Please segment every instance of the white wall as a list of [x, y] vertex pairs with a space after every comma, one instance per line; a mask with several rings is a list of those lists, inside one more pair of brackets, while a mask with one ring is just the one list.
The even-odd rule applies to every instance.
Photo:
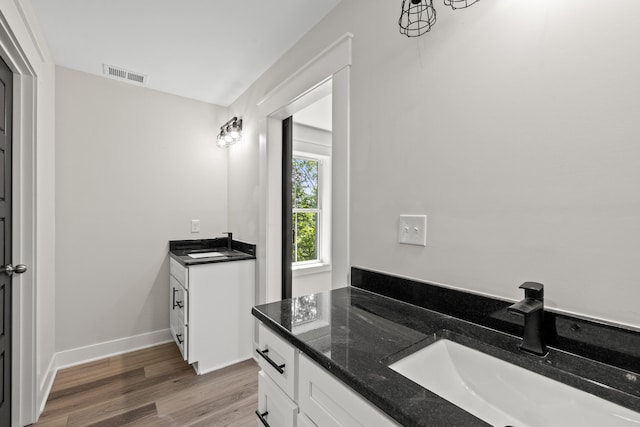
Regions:
[[[214, 146], [219, 125], [228, 120], [225, 108], [59, 67], [56, 80], [57, 137], [56, 168], [57, 289], [56, 296], [56, 348], [59, 352], [168, 329], [168, 240], [206, 238], [218, 236], [227, 229], [227, 152]], [[191, 219], [200, 219], [202, 231], [198, 235], [190, 232]]]
[[[398, 34], [399, 1], [343, 0], [326, 18], [287, 53], [229, 108], [251, 129], [243, 146], [230, 152], [229, 224], [256, 223], [259, 153], [257, 101], [298, 68], [346, 32], [354, 33], [351, 78], [351, 264], [512, 299], [522, 298], [518, 285], [527, 279], [545, 283], [548, 307], [640, 327], [640, 313], [637, 309], [640, 256], [640, 171], [638, 167], [640, 118], [640, 53], [638, 49], [640, 4], [632, 0], [615, 0], [611, 2], [534, 0], [478, 2], [470, 8], [453, 12], [437, 2], [438, 21], [431, 32], [413, 40]], [[427, 248], [398, 245], [396, 233], [398, 215], [405, 213], [429, 214]], [[253, 227], [246, 238], [257, 241], [257, 230]], [[249, 165], [251, 173], [242, 173], [239, 165]]]

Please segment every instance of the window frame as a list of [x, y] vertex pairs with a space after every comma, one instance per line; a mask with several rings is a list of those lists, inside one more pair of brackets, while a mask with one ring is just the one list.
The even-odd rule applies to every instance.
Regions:
[[[323, 229], [322, 222], [322, 203], [324, 186], [322, 181], [323, 175], [323, 162], [320, 156], [313, 156], [308, 153], [302, 154], [294, 152], [292, 158], [292, 163], [296, 160], [300, 160], [313, 161], [317, 163], [317, 199], [316, 208], [297, 208], [292, 206], [292, 228], [297, 223], [295, 214], [300, 213], [316, 213], [316, 217], [315, 248], [316, 258], [312, 260], [294, 261], [295, 256], [292, 256], [292, 268], [299, 267], [303, 267], [306, 265], [316, 265], [322, 263], [322, 233]], [[297, 245], [294, 242], [293, 251], [295, 254]], [[296, 237], [296, 232], [292, 234]]]
[[327, 231], [328, 214], [326, 211], [326, 199], [330, 194], [331, 189], [330, 178], [330, 174], [331, 160], [330, 156], [305, 151], [293, 150], [292, 162], [296, 159], [311, 160], [317, 162], [318, 166], [318, 183], [317, 208], [296, 208], [292, 206], [292, 227], [295, 227], [295, 214], [299, 212], [312, 212], [317, 213], [316, 242], [316, 259], [312, 260], [298, 261], [293, 261], [296, 257], [292, 256], [292, 270], [295, 276], [316, 273], [320, 271], [329, 271], [331, 267], [330, 262], [330, 236]]

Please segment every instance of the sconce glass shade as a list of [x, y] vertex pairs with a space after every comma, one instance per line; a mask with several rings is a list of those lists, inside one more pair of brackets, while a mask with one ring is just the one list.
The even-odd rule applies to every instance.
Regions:
[[216, 141], [216, 145], [221, 148], [227, 147], [229, 145], [225, 139], [225, 136], [221, 134], [218, 134]]
[[[403, 0], [401, 15], [398, 22], [400, 29], [400, 33], [404, 34], [408, 37], [417, 37], [429, 31], [436, 21], [436, 12], [431, 0]], [[447, 1], [465, 1], [463, 0], [444, 0]]]
[[237, 123], [238, 122], [233, 122], [228, 131], [228, 135], [230, 135], [232, 139], [238, 141], [241, 137], [241, 130]]

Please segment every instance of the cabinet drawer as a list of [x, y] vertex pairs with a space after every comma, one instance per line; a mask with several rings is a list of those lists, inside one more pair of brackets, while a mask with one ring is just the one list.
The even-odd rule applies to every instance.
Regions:
[[178, 320], [171, 319], [170, 329], [172, 336], [180, 351], [184, 361], [188, 359], [188, 327]]
[[326, 427], [366, 427], [370, 426], [383, 427], [398, 427], [398, 424], [314, 362], [304, 355], [299, 355], [299, 399], [300, 413], [305, 415], [315, 425]]
[[188, 269], [180, 264], [179, 262], [174, 259], [170, 257], [170, 275], [172, 276], [188, 290]]
[[[298, 407], [270, 378], [264, 371], [260, 371], [258, 381], [259, 390], [258, 399], [258, 411], [263, 417], [266, 422], [272, 427], [296, 427], [297, 421]], [[258, 425], [264, 424], [258, 421]]]
[[170, 276], [170, 307], [171, 313], [177, 312], [181, 312], [186, 324], [188, 321], [188, 292], [178, 281], [174, 276]]
[[[297, 396], [296, 388], [297, 354], [293, 346], [276, 335], [261, 323], [259, 326], [259, 339], [258, 358], [260, 367], [291, 399], [296, 400]], [[277, 365], [280, 369], [273, 366]]]

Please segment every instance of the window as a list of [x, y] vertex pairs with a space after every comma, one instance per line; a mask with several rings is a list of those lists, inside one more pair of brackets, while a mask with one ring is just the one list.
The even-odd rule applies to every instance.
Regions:
[[300, 265], [306, 263], [317, 263], [321, 261], [320, 237], [321, 233], [321, 215], [322, 217], [320, 194], [321, 196], [320, 181], [321, 163], [319, 159], [306, 158], [294, 156], [292, 167], [292, 261], [293, 265]]

